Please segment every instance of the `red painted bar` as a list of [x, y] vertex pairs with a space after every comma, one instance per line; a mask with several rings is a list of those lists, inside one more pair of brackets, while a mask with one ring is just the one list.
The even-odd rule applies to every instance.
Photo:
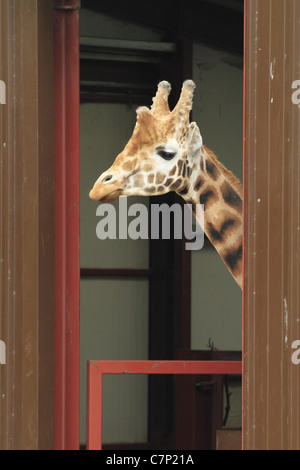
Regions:
[[80, 277], [79, 270], [79, 19], [78, 10], [80, 6], [80, 0], [54, 0], [54, 69], [55, 151], [55, 449], [79, 449], [79, 281]]
[[95, 367], [104, 374], [242, 374], [242, 361], [90, 361], [91, 366]]
[[102, 445], [102, 395], [103, 375], [99, 369], [93, 363], [89, 363], [87, 371], [87, 401], [88, 405], [87, 420], [87, 450], [101, 449]]
[[87, 378], [87, 450], [102, 450], [102, 378], [103, 374], [219, 374], [223, 375], [230, 374], [242, 374], [242, 361], [88, 361]]

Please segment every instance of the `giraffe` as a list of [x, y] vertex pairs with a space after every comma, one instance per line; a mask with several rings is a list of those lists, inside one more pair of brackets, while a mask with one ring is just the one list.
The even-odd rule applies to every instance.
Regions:
[[89, 195], [92, 200], [104, 202], [112, 201], [120, 196], [141, 195], [147, 196], [161, 195], [174, 190], [191, 206], [193, 213], [197, 218], [197, 204], [204, 204], [204, 231], [224, 262], [237, 283], [242, 289], [243, 237], [243, 210], [242, 189], [239, 181], [217, 158], [214, 153], [203, 144], [202, 137], [196, 123], [189, 120], [195, 86], [193, 80], [187, 80], [183, 83], [179, 100], [171, 112], [167, 101], [172, 87], [167, 81], [159, 82], [151, 108], [140, 106], [137, 110], [137, 121], [132, 135], [122, 152], [118, 155], [110, 168], [99, 176]]

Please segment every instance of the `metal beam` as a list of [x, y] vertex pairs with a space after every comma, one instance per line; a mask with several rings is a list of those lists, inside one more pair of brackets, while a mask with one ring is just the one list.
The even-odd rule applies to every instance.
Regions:
[[140, 41], [136, 40], [125, 40], [113, 39], [97, 37], [91, 37], [81, 36], [79, 41], [80, 47], [84, 47], [89, 48], [89, 47], [98, 48], [126, 50], [141, 51], [162, 52], [166, 52], [171, 53], [176, 51], [176, 45], [171, 42]]
[[181, 36], [185, 36], [193, 40], [216, 46], [222, 49], [234, 51], [241, 54], [243, 53], [243, 11], [228, 8], [220, 2], [215, 3], [205, 0], [191, 0], [188, 2], [175, 2], [171, 0], [160, 1], [149, 0], [124, 2], [119, 0], [82, 0], [82, 7], [101, 13], [105, 13], [118, 18], [124, 19], [152, 28], [158, 29], [166, 36], [172, 39]]

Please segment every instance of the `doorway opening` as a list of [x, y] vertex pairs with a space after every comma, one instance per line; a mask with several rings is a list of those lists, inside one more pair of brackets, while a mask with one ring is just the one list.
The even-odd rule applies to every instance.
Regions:
[[[89, 200], [88, 194], [96, 178], [109, 167], [130, 138], [136, 120], [135, 109], [139, 106], [150, 106], [159, 81], [168, 80], [172, 86], [169, 105], [176, 103], [183, 80], [192, 78], [196, 84], [192, 120], [197, 122], [205, 143], [242, 182], [243, 171], [243, 2], [235, 1], [223, 6], [214, 1], [200, 2], [200, 7], [175, 11], [174, 23], [161, 20], [169, 17], [166, 4], [159, 19], [146, 8], [149, 2], [144, 2], [143, 9], [134, 1], [135, 11], [129, 7], [125, 13], [121, 2], [101, 10], [96, 2], [83, 0], [80, 15], [80, 151], [81, 235], [80, 255], [81, 277], [80, 290], [81, 332], [81, 410], [80, 443], [83, 448], [86, 442], [86, 369], [88, 360], [242, 360], [242, 294], [207, 238], [201, 251], [185, 251], [185, 240], [109, 240], [98, 240], [96, 233], [97, 219], [95, 203]], [[106, 376], [104, 383], [103, 448], [192, 449], [213, 449], [220, 445], [219, 435], [241, 436], [242, 414], [241, 379], [234, 376], [170, 376]], [[147, 208], [153, 203], [184, 203], [174, 192], [164, 196], [142, 199]], [[222, 16], [223, 28], [230, 23], [228, 30], [215, 32], [213, 38], [209, 24]], [[205, 15], [207, 30], [199, 37], [199, 15]], [[128, 206], [141, 201], [138, 197], [128, 198]], [[190, 420], [190, 416], [197, 416], [205, 411], [203, 418]], [[119, 205], [117, 200], [114, 204], [118, 220]], [[182, 400], [192, 406], [182, 408]]]

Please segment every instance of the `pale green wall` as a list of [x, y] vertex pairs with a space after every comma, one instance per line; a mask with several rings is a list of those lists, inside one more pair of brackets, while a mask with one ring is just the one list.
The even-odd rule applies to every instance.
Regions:
[[[96, 226], [100, 219], [95, 213], [99, 204], [90, 200], [88, 194], [98, 176], [111, 165], [115, 157], [122, 149], [128, 140], [135, 123], [135, 111], [132, 107], [122, 104], [81, 104], [80, 116], [81, 130], [81, 162], [80, 177], [81, 199], [81, 232], [80, 251], [81, 267], [106, 268], [147, 268], [149, 264], [149, 240], [109, 240], [100, 240], [96, 235]], [[83, 279], [81, 283], [80, 301], [81, 323], [80, 333], [81, 339], [81, 442], [85, 443], [86, 375], [86, 360], [125, 359], [129, 360], [148, 359], [148, 280]], [[145, 442], [147, 438], [147, 376], [118, 377], [106, 376], [104, 384], [103, 405], [103, 443], [124, 442]], [[140, 199], [133, 197], [127, 199], [128, 207]], [[113, 203], [118, 217], [119, 200]], [[143, 203], [148, 204], [148, 198], [143, 198]]]
[[[80, 254], [82, 267], [121, 268], [148, 268], [148, 240], [112, 240], [108, 239], [104, 241], [99, 240], [96, 235], [96, 226], [100, 219], [96, 215], [97, 203], [91, 201], [88, 195], [94, 183], [100, 174], [109, 168], [118, 154], [122, 150], [129, 139], [136, 121], [135, 107], [122, 104], [86, 103], [81, 105], [80, 110], [81, 134], [80, 139], [81, 157], [80, 180], [81, 208], [81, 235]], [[142, 200], [139, 198], [133, 197], [128, 199], [128, 207], [132, 204]], [[116, 210], [118, 220], [119, 199], [112, 203]], [[149, 198], [143, 198], [143, 204], [147, 204]]]

